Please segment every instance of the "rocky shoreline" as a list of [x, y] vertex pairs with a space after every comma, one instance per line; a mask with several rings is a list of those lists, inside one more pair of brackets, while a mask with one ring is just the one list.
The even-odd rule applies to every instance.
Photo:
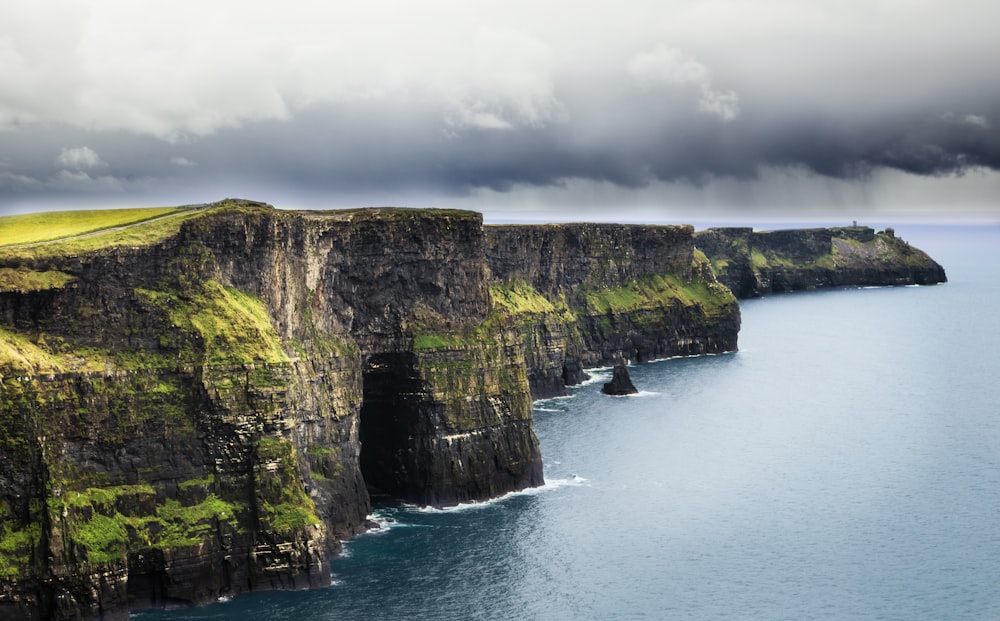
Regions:
[[422, 505], [449, 506], [543, 484], [540, 452], [532, 427], [532, 400], [564, 394], [590, 367], [736, 350], [740, 319], [736, 298], [798, 288], [944, 281], [944, 270], [889, 233], [833, 229], [771, 235], [731, 228], [695, 234], [693, 227], [595, 224], [484, 226], [480, 213], [447, 210], [377, 209], [292, 213], [249, 201], [230, 200], [202, 208], [179, 224], [140, 243], [58, 241], [24, 250], [0, 247], [0, 619], [126, 619], [130, 609], [195, 605], [253, 590], [306, 588], [330, 583], [328, 560], [339, 551], [340, 541], [366, 529], [372, 491]]

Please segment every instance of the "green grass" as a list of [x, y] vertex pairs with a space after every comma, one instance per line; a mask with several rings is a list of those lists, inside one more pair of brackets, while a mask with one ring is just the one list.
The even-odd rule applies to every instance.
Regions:
[[[287, 363], [289, 359], [282, 349], [280, 338], [274, 329], [264, 303], [257, 297], [214, 281], [205, 281], [192, 288], [183, 296], [177, 293], [136, 289], [137, 294], [166, 314], [177, 331], [161, 336], [161, 346], [179, 349], [180, 356], [193, 363], [222, 364], [264, 362], [269, 363]], [[114, 352], [91, 348], [72, 349], [64, 344], [45, 342], [44, 335], [28, 336], [0, 326], [0, 378], [20, 373], [34, 374], [103, 369], [108, 366], [129, 369], [170, 366], [177, 363], [174, 356], [145, 352]]]
[[23, 268], [19, 269], [5, 268], [0, 268], [0, 292], [7, 291], [15, 291], [23, 293], [61, 288], [76, 279], [74, 276], [58, 271], [48, 271], [40, 272]]
[[466, 341], [460, 334], [423, 333], [414, 337], [413, 349], [416, 351], [421, 351], [447, 349], [457, 349], [466, 346]]
[[299, 502], [286, 502], [273, 506], [268, 506], [265, 502], [265, 509], [270, 511], [270, 528], [275, 531], [286, 533], [309, 526], [319, 525], [320, 521], [311, 507]]
[[88, 562], [95, 563], [105, 563], [115, 560], [122, 559], [127, 535], [122, 522], [106, 515], [96, 514], [88, 520], [79, 525], [73, 537], [74, 542], [85, 548]]
[[685, 281], [673, 274], [648, 275], [615, 288], [581, 290], [580, 295], [583, 299], [587, 313], [594, 314], [623, 313], [638, 310], [657, 308], [674, 304], [689, 306], [696, 305], [711, 313], [733, 303], [734, 299], [731, 292], [725, 286], [718, 283], [699, 280]]
[[58, 357], [35, 344], [23, 335], [11, 332], [0, 326], [0, 380], [6, 375], [11, 375], [17, 372], [26, 372], [30, 374], [63, 372], [66, 368], [65, 363]]
[[228, 502], [213, 494], [209, 494], [205, 501], [186, 507], [176, 500], [168, 499], [157, 508], [157, 519], [164, 527], [158, 535], [150, 540], [153, 547], [164, 548], [197, 544], [212, 535], [214, 529], [213, 520], [217, 520], [236, 529], [238, 523], [237, 516], [246, 509], [242, 503]]
[[[70, 540], [83, 549], [89, 563], [104, 563], [123, 559], [126, 550], [131, 550], [196, 545], [213, 536], [217, 523], [225, 524], [234, 529], [239, 527], [238, 516], [247, 509], [242, 503], [226, 501], [211, 493], [202, 501], [192, 505], [184, 505], [180, 501], [169, 498], [155, 507], [155, 514], [141, 515], [140, 496], [155, 496], [155, 491], [147, 482], [134, 485], [111, 486], [99, 488], [91, 487], [79, 492], [68, 492], [63, 499], [49, 498], [49, 511], [55, 514], [68, 516]], [[191, 485], [210, 485], [214, 478], [210, 473], [206, 477], [185, 482]], [[0, 558], [4, 551], [0, 543]]]
[[751, 253], [751, 263], [754, 269], [765, 269], [771, 266], [767, 258], [759, 249], [754, 249]]
[[200, 487], [211, 486], [215, 481], [215, 477], [213, 473], [209, 473], [204, 477], [187, 480], [178, 483], [178, 489], [185, 490], [195, 487]]
[[0, 524], [0, 565], [0, 577], [15, 577], [21, 574], [23, 569], [30, 562], [31, 552], [41, 539], [41, 525], [37, 523], [32, 523], [19, 530], [9, 530], [6, 524]]
[[266, 529], [284, 533], [305, 527], [318, 525], [321, 523], [315, 511], [315, 505], [304, 489], [298, 470], [295, 446], [289, 441], [273, 437], [261, 437], [257, 445], [257, 492], [261, 510], [261, 517]]
[[166, 213], [166, 217], [150, 222], [144, 222], [150, 218], [140, 219], [137, 225], [121, 229], [102, 227], [97, 231], [107, 230], [103, 233], [70, 238], [60, 241], [52, 241], [36, 245], [27, 245], [13, 246], [8, 242], [4, 232], [0, 232], [0, 259], [11, 259], [32, 260], [58, 258], [88, 253], [115, 246], [140, 247], [153, 245], [170, 237], [178, 232], [182, 223], [204, 213], [202, 210], [183, 208], [170, 208]]
[[81, 235], [110, 228], [133, 224], [175, 212], [183, 208], [175, 207], [149, 208], [48, 212], [0, 217], [0, 246], [41, 242]]
[[503, 284], [495, 283], [490, 283], [490, 291], [494, 304], [498, 306], [507, 312], [515, 314], [536, 313], [545, 313], [557, 311], [555, 305], [523, 280]]
[[[155, 306], [168, 313], [171, 323], [185, 333], [198, 335], [202, 341], [204, 361], [211, 364], [230, 363], [248, 363], [258, 361], [273, 363], [285, 363], [289, 361], [281, 346], [280, 338], [274, 330], [265, 305], [259, 298], [231, 287], [226, 287], [215, 281], [209, 280], [189, 289], [183, 296], [173, 292], [136, 289], [136, 293]], [[166, 346], [179, 345], [170, 341], [170, 336], [165, 336], [162, 344]], [[196, 357], [200, 352], [182, 351], [182, 356]]]

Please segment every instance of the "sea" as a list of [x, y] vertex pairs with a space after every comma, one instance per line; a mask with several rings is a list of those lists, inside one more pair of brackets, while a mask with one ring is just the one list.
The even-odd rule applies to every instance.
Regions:
[[345, 554], [332, 561], [333, 586], [312, 591], [256, 593], [194, 609], [132, 613], [135, 621], [462, 619], [611, 620], [903, 620], [1000, 619], [1000, 226], [897, 225], [896, 233], [944, 264], [950, 281], [943, 285], [848, 289], [775, 295], [744, 301], [738, 353], [664, 360], [629, 367], [639, 395], [611, 398], [598, 391], [611, 372], [601, 368], [569, 396], [535, 403], [535, 424], [544, 459], [545, 487], [444, 511], [384, 503], [372, 515], [383, 527], [345, 543]]

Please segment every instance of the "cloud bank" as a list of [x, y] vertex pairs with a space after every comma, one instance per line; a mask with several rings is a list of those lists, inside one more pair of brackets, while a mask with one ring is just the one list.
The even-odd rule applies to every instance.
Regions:
[[244, 195], [288, 206], [339, 206], [391, 202], [511, 209], [601, 198], [594, 209], [636, 204], [737, 209], [799, 203], [871, 202], [893, 196], [884, 186], [932, 179], [956, 194], [941, 210], [966, 208], [989, 215], [1000, 209], [1000, 82], [994, 78], [1000, 5], [980, 0], [962, 2], [877, 0], [869, 3], [706, 0], [607, 2], [512, 1], [487, 7], [458, 1], [360, 3], [192, 1], [59, 0], [49, 4], [12, 0], [0, 6], [0, 209], [83, 201], [175, 203]]

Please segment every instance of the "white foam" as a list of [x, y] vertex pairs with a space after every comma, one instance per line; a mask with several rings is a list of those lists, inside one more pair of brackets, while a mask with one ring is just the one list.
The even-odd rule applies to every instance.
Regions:
[[600, 368], [588, 369], [586, 371], [589, 376], [589, 378], [578, 384], [574, 385], [574, 387], [584, 386], [607, 381], [610, 380], [612, 373], [612, 367], [598, 367]]
[[647, 391], [643, 390], [636, 393], [621, 395], [604, 395], [613, 398], [643, 398], [657, 396], [661, 395], [663, 393], [652, 391]]
[[[700, 358], [718, 356], [725, 356], [737, 354], [739, 352], [733, 349], [732, 351], [712, 352], [693, 354], [688, 354], [672, 356], [661, 358], [652, 359], [642, 364], [651, 364], [676, 360], [695, 358]], [[757, 300], [764, 299], [762, 298], [757, 298]]]
[[395, 516], [401, 509], [410, 509], [410, 505], [403, 505], [403, 507], [383, 510], [378, 510], [367, 516], [367, 519], [378, 524], [378, 528], [368, 530], [362, 535], [379, 535], [384, 534], [396, 528], [418, 527], [423, 525], [410, 524], [397, 520]]
[[536, 496], [565, 487], [581, 487], [589, 480], [572, 474], [571, 478], [565, 479], [547, 479], [544, 485], [511, 492], [495, 498], [483, 501], [472, 501], [448, 507], [412, 506], [406, 506], [410, 510], [422, 513], [451, 513], [482, 509], [505, 501], [514, 497]]

